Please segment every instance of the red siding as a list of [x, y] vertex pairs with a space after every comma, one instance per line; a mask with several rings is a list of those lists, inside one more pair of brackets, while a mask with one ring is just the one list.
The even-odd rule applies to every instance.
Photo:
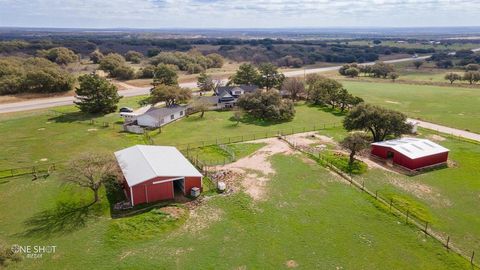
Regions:
[[202, 189], [202, 177], [185, 177], [185, 195], [190, 195], [191, 190], [193, 187], [197, 187], [201, 189]]
[[383, 158], [387, 158], [387, 152], [391, 150], [389, 148], [373, 145], [371, 147], [371, 154], [372, 154], [379, 157]]
[[393, 164], [394, 163], [409, 169], [414, 170], [442, 163], [447, 162], [448, 158], [448, 152], [433, 155], [419, 158], [415, 159], [411, 159], [400, 153], [388, 147], [385, 147], [372, 145], [371, 150], [371, 154], [383, 158], [387, 158], [387, 152], [394, 152], [393, 160]]
[[173, 187], [173, 182], [170, 181], [161, 183], [153, 184], [153, 182], [160, 181], [173, 178], [171, 177], [159, 177], [152, 179], [136, 185], [132, 187], [133, 201], [134, 205], [144, 203], [148, 203], [157, 201], [173, 199], [174, 198]]
[[[133, 200], [130, 196], [130, 188], [125, 180], [124, 184], [125, 192], [134, 205], [145, 203], [149, 203], [157, 201], [174, 199], [174, 186], [173, 181], [158, 183], [154, 184], [154, 182], [176, 178], [178, 177], [159, 177], [149, 180], [131, 187], [132, 188]], [[185, 177], [185, 195], [189, 195], [192, 187], [197, 187], [202, 188], [202, 177]]]

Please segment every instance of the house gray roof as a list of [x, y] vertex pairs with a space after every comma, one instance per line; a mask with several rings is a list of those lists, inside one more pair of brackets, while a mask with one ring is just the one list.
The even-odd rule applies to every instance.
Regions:
[[183, 106], [177, 105], [176, 106], [157, 108], [153, 107], [148, 110], [144, 115], [148, 115], [152, 117], [157, 119], [165, 117], [178, 112], [186, 110], [186, 106]]
[[259, 88], [255, 85], [240, 85], [236, 86], [223, 86], [217, 87], [216, 91], [216, 95], [221, 96], [222, 96], [223, 93], [226, 93], [231, 94], [233, 90], [238, 89], [240, 89], [247, 93], [253, 92], [257, 90]]

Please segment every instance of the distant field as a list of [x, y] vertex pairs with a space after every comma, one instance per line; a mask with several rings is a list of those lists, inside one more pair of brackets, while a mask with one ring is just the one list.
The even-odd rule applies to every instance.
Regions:
[[[384, 41], [379, 45], [387, 46], [405, 48], [417, 48], [426, 49], [433, 48], [437, 50], [453, 50], [472, 49], [480, 47], [479, 44], [471, 43], [454, 43], [451, 45], [436, 45], [416, 43], [400, 43], [393, 41]], [[374, 45], [372, 41], [361, 40], [359, 41], [348, 41], [349, 45]]]
[[368, 102], [398, 110], [404, 112], [409, 116], [444, 125], [461, 129], [467, 129], [474, 132], [480, 133], [480, 98], [480, 89], [468, 88], [419, 85], [392, 83], [379, 83], [361, 82], [345, 81], [343, 83], [350, 92], [363, 98]]

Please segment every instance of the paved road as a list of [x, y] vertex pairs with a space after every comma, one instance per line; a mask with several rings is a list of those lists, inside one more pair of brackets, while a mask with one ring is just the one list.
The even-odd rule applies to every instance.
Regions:
[[429, 129], [456, 136], [457, 136], [473, 140], [478, 141], [480, 142], [480, 134], [478, 134], [458, 129], [448, 127], [428, 122], [418, 120], [414, 119], [409, 119], [409, 120], [418, 122], [418, 126]]
[[[71, 105], [75, 99], [72, 95], [66, 97], [48, 98], [44, 98], [26, 101], [4, 104], [0, 104], [0, 113], [8, 113], [32, 110], [48, 108], [66, 105]], [[296, 77], [308, 74], [324, 72], [337, 70], [342, 66], [332, 66], [328, 67], [309, 69], [283, 72], [286, 77]], [[135, 87], [125, 84], [123, 85], [128, 89], [120, 91], [120, 94], [125, 97], [144, 95], [149, 94], [149, 87]], [[411, 61], [428, 58], [430, 56], [422, 56], [424, 57], [412, 58], [406, 58], [384, 61], [386, 63], [393, 63]], [[181, 83], [180, 87], [192, 88], [196, 87], [196, 82], [192, 82], [188, 83]], [[374, 61], [369, 63], [364, 63], [367, 65], [373, 65]], [[228, 80], [225, 79], [221, 81], [224, 83]]]

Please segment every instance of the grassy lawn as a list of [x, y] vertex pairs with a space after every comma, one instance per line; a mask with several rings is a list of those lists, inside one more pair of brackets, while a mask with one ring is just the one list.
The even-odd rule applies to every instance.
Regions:
[[[2, 146], [0, 150], [0, 169], [27, 167], [53, 162], [64, 162], [69, 160], [74, 156], [87, 151], [115, 151], [136, 144], [143, 144], [148, 143], [143, 136], [121, 132], [119, 124], [104, 127], [103, 122], [116, 123], [122, 123], [121, 118], [115, 113], [100, 117], [82, 115], [74, 106], [56, 107], [55, 112], [49, 111], [27, 112], [0, 116], [0, 135]], [[192, 143], [197, 145], [201, 142], [215, 143], [216, 138], [236, 137], [237, 141], [241, 136], [245, 140], [251, 140], [253, 135], [260, 136], [273, 136], [278, 130], [301, 132], [304, 128], [323, 127], [324, 123], [330, 128], [334, 122], [338, 127], [330, 130], [333, 134], [344, 133], [339, 126], [342, 116], [333, 114], [320, 108], [300, 104], [296, 107], [297, 113], [293, 121], [281, 123], [272, 123], [246, 120], [237, 125], [232, 118], [233, 113], [229, 111], [219, 112], [214, 111], [205, 113], [204, 119], [194, 115], [164, 127], [161, 134], [154, 130], [152, 134], [155, 144], [174, 145]], [[118, 106], [135, 106], [142, 97], [124, 98]], [[96, 125], [91, 125], [91, 120], [95, 121]], [[218, 141], [224, 143], [229, 141]]]
[[206, 164], [211, 165], [225, 164], [223, 163], [227, 162], [237, 160], [251, 154], [266, 145], [263, 143], [237, 143], [235, 144], [229, 144], [221, 146], [217, 145], [214, 145], [197, 148], [188, 151], [184, 151], [184, 154], [189, 155], [193, 157], [199, 157], [197, 158]]
[[[302, 132], [305, 127], [307, 131], [316, 128], [323, 128], [325, 124], [327, 128], [335, 126], [332, 130], [341, 132], [341, 123], [343, 116], [339, 114], [332, 114], [326, 109], [300, 104], [295, 107], [296, 111], [295, 119], [289, 122], [275, 123], [251, 120], [247, 119], [237, 124], [233, 117], [233, 112], [229, 111], [214, 111], [206, 112], [204, 117], [200, 118], [198, 114], [184, 119], [172, 125], [168, 125], [163, 128], [161, 132], [155, 131], [151, 133], [155, 144], [189, 144], [197, 146], [201, 146], [205, 141], [205, 144], [220, 143], [229, 143], [228, 138], [239, 140], [252, 140], [255, 134], [257, 139], [267, 134], [271, 136], [275, 134], [279, 131], [288, 133], [295, 132]], [[186, 145], [181, 146], [186, 148]]]
[[100, 205], [93, 209], [72, 214], [59, 205], [82, 205], [91, 195], [85, 191], [60, 184], [56, 176], [43, 181], [32, 182], [27, 178], [19, 178], [14, 181], [0, 185], [0, 192], [7, 195], [0, 197], [0, 203], [4, 205], [0, 221], [1, 243], [57, 245], [57, 253], [44, 255], [42, 259], [27, 259], [11, 265], [11, 269], [110, 269], [114, 266], [119, 269], [194, 269], [203, 268], [228, 269], [237, 268], [258, 269], [287, 268], [287, 263], [305, 269], [468, 269], [468, 263], [453, 253], [449, 253], [439, 244], [388, 213], [378, 209], [373, 201], [357, 190], [338, 181], [333, 175], [317, 165], [303, 162], [300, 158], [291, 156], [273, 156], [273, 166], [277, 173], [268, 183], [268, 197], [263, 201], [254, 202], [242, 192], [229, 196], [220, 196], [212, 198], [195, 210], [195, 214], [186, 219], [182, 216], [173, 221], [159, 209], [129, 218], [111, 220], [108, 214], [105, 197]]
[[480, 96], [479, 89], [444, 87], [434, 86], [428, 86], [404, 84], [356, 82], [346, 81], [342, 83], [350, 92], [363, 98], [368, 102], [387, 107], [404, 112], [409, 116], [444, 125], [461, 129], [468, 129], [479, 134], [480, 130]]

